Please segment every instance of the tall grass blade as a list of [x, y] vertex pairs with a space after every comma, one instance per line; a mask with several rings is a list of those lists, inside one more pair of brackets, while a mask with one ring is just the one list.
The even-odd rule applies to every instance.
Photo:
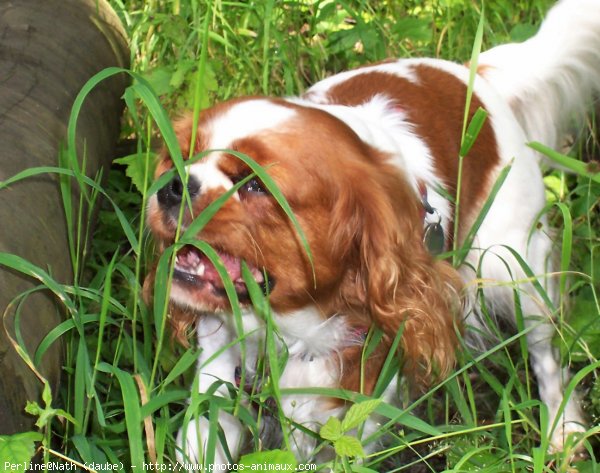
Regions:
[[[43, 356], [51, 346], [71, 331], [77, 327], [76, 323], [74, 319], [67, 319], [55, 327], [42, 339], [37, 348], [33, 359], [34, 365], [39, 366]], [[77, 322], [83, 327], [89, 324], [98, 323], [100, 319], [99, 314], [84, 314], [77, 316]], [[113, 319], [107, 316], [106, 323], [119, 327], [120, 325]]]
[[[461, 150], [465, 142], [468, 121], [468, 118], [470, 111], [475, 80], [477, 73], [478, 60], [482, 45], [483, 39], [483, 33], [485, 21], [485, 17], [484, 8], [482, 7], [481, 13], [473, 44], [470, 60], [470, 67], [469, 76], [463, 121], [463, 125], [461, 137]], [[461, 154], [463, 157], [467, 154]]]
[[[476, 113], [469, 128], [471, 132], [468, 140], [467, 137], [467, 127], [469, 124], [469, 118], [479, 55], [481, 48], [483, 37], [484, 18], [485, 18], [483, 9], [482, 9], [473, 45], [470, 62], [469, 79], [466, 92], [465, 106], [462, 126], [460, 150], [469, 150], [477, 137], [476, 130], [479, 131], [483, 125], [485, 118], [484, 113]], [[456, 252], [458, 245], [458, 234], [460, 226], [461, 202], [463, 164], [466, 154], [459, 152], [458, 161], [458, 166], [454, 212], [453, 250]], [[456, 263], [455, 258], [454, 256], [453, 263]]]
[[145, 463], [142, 429], [142, 417], [140, 409], [140, 401], [137, 389], [132, 375], [117, 367], [112, 366], [103, 362], [97, 366], [97, 370], [112, 374], [116, 377], [119, 382], [121, 388], [127, 431], [127, 435], [129, 442], [129, 451], [132, 469], [136, 471], [142, 471]]
[[55, 294], [55, 295], [64, 305], [71, 314], [76, 314], [76, 307], [64, 288], [64, 286], [56, 281], [45, 271], [21, 257], [13, 254], [4, 253], [0, 252], [0, 266], [4, 266], [40, 281], [46, 287]]
[[454, 266], [459, 267], [463, 264], [471, 248], [473, 248], [474, 240], [491, 207], [495, 200], [498, 193], [502, 187], [512, 167], [512, 163], [502, 169], [499, 174], [475, 221], [464, 239], [460, 249], [455, 252], [453, 256], [454, 260]]
[[461, 141], [460, 156], [465, 157], [468, 155], [486, 121], [488, 115], [487, 111], [479, 107], [470, 121]]
[[560, 290], [559, 294], [563, 295], [566, 294], [566, 290], [568, 273], [570, 267], [573, 244], [573, 223], [570, 210], [563, 202], [557, 202], [555, 205], [561, 212], [563, 224], [560, 269], [561, 273], [560, 275], [559, 286]]
[[90, 374], [91, 370], [89, 363], [89, 356], [84, 337], [80, 337], [77, 343], [75, 362], [74, 398], [74, 406], [73, 406], [75, 422], [74, 434], [83, 434], [87, 426], [84, 425], [85, 411], [86, 406], [85, 402], [87, 398], [87, 379], [91, 378]]
[[[139, 247], [135, 233], [132, 228], [131, 224], [117, 204], [95, 180], [91, 179], [84, 175], [80, 175], [81, 181], [87, 186], [98, 192], [111, 204], [127, 238], [133, 249]], [[18, 173], [4, 181], [0, 182], [0, 190], [24, 179], [46, 174], [57, 174], [61, 176], [76, 177], [76, 171], [71, 170], [58, 167], [53, 167], [43, 166], [28, 169]]]
[[559, 165], [577, 174], [588, 178], [597, 183], [600, 183], [600, 173], [595, 168], [584, 162], [567, 156], [559, 152], [540, 143], [534, 142], [527, 144], [533, 149], [541, 153]]

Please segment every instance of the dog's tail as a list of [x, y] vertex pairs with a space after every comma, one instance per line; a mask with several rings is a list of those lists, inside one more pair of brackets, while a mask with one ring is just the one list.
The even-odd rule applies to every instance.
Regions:
[[562, 133], [575, 114], [581, 117], [600, 89], [600, 0], [560, 0], [548, 13], [537, 34], [523, 43], [501, 45], [481, 54], [478, 67], [479, 74], [484, 76], [510, 105], [531, 141], [537, 141], [554, 148], [562, 144]]

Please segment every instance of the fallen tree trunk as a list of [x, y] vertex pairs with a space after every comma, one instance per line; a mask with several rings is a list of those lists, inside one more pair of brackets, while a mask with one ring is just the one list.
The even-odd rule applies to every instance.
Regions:
[[[70, 111], [77, 93], [91, 76], [109, 66], [128, 67], [129, 57], [124, 33], [117, 16], [105, 0], [11, 0], [0, 2], [0, 182], [32, 166], [57, 166], [60, 146], [66, 143], [66, 131]], [[68, 244], [67, 228], [57, 175], [43, 175], [18, 182], [0, 191], [0, 252], [15, 254], [45, 270], [61, 283], [70, 283], [73, 277]], [[79, 117], [77, 129], [77, 145], [81, 156], [85, 148], [86, 173], [93, 177], [100, 168], [110, 163], [118, 136], [122, 103], [121, 99], [127, 79], [122, 75], [100, 84], [88, 97]], [[0, 329], [0, 435], [31, 429], [34, 419], [24, 413], [25, 401], [30, 400], [39, 401], [42, 385], [11, 344], [4, 329]], [[28, 352], [33, 355], [41, 339], [61, 321], [60, 307], [48, 291], [38, 291], [26, 299], [20, 308], [19, 328]], [[35, 286], [35, 282], [19, 273], [0, 266], [0, 314], [4, 312], [14, 298]], [[60, 376], [62, 349], [55, 343], [43, 358], [40, 371], [53, 386], [57, 385]], [[8, 333], [14, 333], [14, 317], [8, 311], [4, 321]], [[76, 190], [72, 201], [77, 202]]]

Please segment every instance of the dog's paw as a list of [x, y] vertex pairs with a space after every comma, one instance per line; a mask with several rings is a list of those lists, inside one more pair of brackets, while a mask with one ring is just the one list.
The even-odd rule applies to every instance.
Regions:
[[586, 453], [583, 445], [582, 438], [587, 429], [583, 423], [571, 421], [573, 422], [565, 422], [557, 426], [551, 436], [548, 449], [549, 453], [558, 453], [563, 452], [572, 456], [573, 458], [580, 457]]

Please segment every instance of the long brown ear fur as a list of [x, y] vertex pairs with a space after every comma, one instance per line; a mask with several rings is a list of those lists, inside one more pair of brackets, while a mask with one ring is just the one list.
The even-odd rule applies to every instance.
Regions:
[[[360, 182], [369, 182], [368, 188], [356, 181], [351, 194], [343, 197], [334, 216], [336, 220], [350, 222], [358, 227], [353, 230], [358, 261], [356, 271], [343, 288], [342, 293], [348, 305], [355, 306], [352, 300], [358, 298], [373, 322], [381, 328], [389, 339], [393, 340], [398, 332], [402, 331], [401, 345], [405, 373], [419, 384], [426, 384], [435, 378], [445, 377], [454, 366], [457, 343], [456, 329], [460, 324], [461, 301], [460, 297], [462, 286], [459, 275], [447, 262], [435, 260], [426, 249], [423, 242], [423, 215], [422, 204], [414, 191], [392, 171], [371, 180], [362, 178]], [[353, 215], [342, 216], [354, 206]], [[339, 227], [347, 234], [349, 228]], [[351, 200], [342, 203], [343, 198]]]
[[[197, 317], [193, 312], [185, 310], [170, 302], [168, 310], [168, 319], [172, 333], [172, 339], [178, 342], [187, 349], [189, 346], [188, 336], [190, 327], [192, 327]], [[148, 307], [152, 307], [154, 286], [155, 281], [156, 267], [153, 267], [146, 277], [143, 284], [142, 295], [144, 301]]]

